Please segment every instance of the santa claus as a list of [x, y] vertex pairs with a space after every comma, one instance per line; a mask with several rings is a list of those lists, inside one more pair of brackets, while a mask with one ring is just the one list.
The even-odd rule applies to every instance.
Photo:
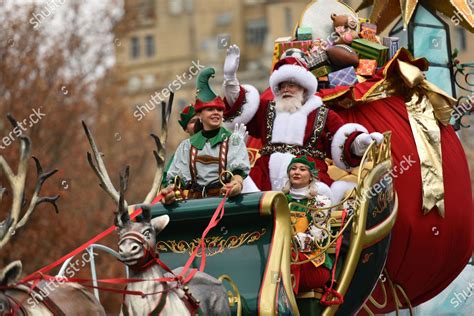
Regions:
[[[224, 88], [226, 108], [224, 116], [228, 125], [246, 124], [250, 135], [261, 140], [263, 145], [260, 158], [256, 162], [250, 173], [250, 177], [245, 181], [244, 190], [248, 192], [256, 190], [281, 190], [288, 180], [287, 169], [292, 158], [298, 155], [305, 155], [315, 160], [319, 171], [319, 180], [330, 186], [332, 181], [327, 172], [326, 157], [331, 158], [337, 167], [348, 170], [359, 165], [362, 155], [374, 139], [379, 144], [383, 137], [380, 133], [368, 133], [367, 129], [359, 124], [352, 123], [346, 124], [338, 114], [324, 106], [320, 97], [314, 95], [318, 84], [316, 77], [308, 70], [305, 61], [294, 57], [285, 57], [275, 65], [269, 80], [271, 93], [260, 95], [252, 85], [240, 85], [236, 75], [239, 63], [240, 53], [238, 46], [232, 45], [227, 51], [224, 67]], [[331, 189], [336, 196], [332, 200], [339, 200], [341, 192], [345, 191], [345, 185], [338, 189], [339, 184], [334, 184]]]

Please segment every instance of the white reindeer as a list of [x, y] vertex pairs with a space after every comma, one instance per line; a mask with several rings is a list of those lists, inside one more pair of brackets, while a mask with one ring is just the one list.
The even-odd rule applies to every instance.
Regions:
[[[128, 205], [124, 198], [128, 179], [128, 167], [120, 179], [120, 194], [114, 187], [106, 169], [103, 158], [87, 126], [83, 123], [84, 129], [94, 154], [88, 154], [89, 163], [100, 180], [100, 187], [106, 191], [118, 205], [118, 210], [115, 221], [120, 239], [119, 244], [119, 253], [123, 262], [131, 268], [130, 278], [149, 279], [172, 277], [171, 273], [166, 273], [155, 259], [159, 255], [155, 252], [158, 233], [162, 231], [168, 223], [170, 218], [166, 215], [152, 219], [148, 205], [156, 195], [161, 182], [165, 153], [165, 146], [167, 135], [167, 124], [171, 111], [173, 95], [172, 93], [167, 106], [162, 101], [162, 118], [161, 139], [152, 134], [158, 148], [154, 153], [157, 164], [152, 188], [144, 200], [143, 212], [141, 221], [132, 222], [127, 211]], [[230, 315], [229, 301], [225, 289], [220, 281], [205, 273], [197, 272], [185, 287], [175, 282], [161, 282], [147, 281], [128, 284], [127, 290], [139, 291], [143, 293], [152, 295], [141, 296], [125, 294], [121, 312], [122, 315], [191, 315], [195, 313], [194, 309], [198, 306], [203, 315], [216, 315], [223, 316]], [[173, 274], [179, 275], [182, 268], [173, 269]]]

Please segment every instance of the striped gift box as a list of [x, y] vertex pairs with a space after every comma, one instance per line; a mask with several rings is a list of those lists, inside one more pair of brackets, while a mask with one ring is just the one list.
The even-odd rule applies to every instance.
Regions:
[[383, 45], [389, 47], [389, 58], [392, 58], [398, 50], [399, 48], [399, 38], [397, 37], [383, 37]]
[[360, 59], [373, 59], [377, 61], [378, 66], [383, 66], [387, 62], [389, 55], [389, 48], [383, 45], [364, 39], [356, 39], [352, 42], [351, 46], [359, 55]]

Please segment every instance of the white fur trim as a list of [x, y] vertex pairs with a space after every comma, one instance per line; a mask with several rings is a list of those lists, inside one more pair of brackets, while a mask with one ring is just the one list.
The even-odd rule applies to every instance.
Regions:
[[335, 201], [333, 193], [330, 187], [326, 184], [322, 182], [318, 181], [316, 183], [315, 181], [316, 190], [318, 195], [322, 195], [326, 196], [330, 199], [332, 204], [330, 205], [335, 205]]
[[258, 90], [254, 87], [250, 85], [241, 85], [245, 89], [246, 97], [246, 102], [242, 105], [241, 110], [241, 114], [233, 119], [228, 121], [224, 121], [224, 126], [229, 129], [233, 129], [236, 123], [240, 123], [247, 124], [253, 117], [256, 113], [259, 107], [260, 101], [260, 96]]
[[340, 202], [343, 199], [346, 192], [351, 190], [356, 187], [356, 183], [347, 181], [339, 180], [341, 181], [336, 181], [331, 185], [331, 189], [334, 197], [333, 203], [336, 204]]
[[323, 104], [321, 98], [316, 96], [311, 96], [300, 109], [293, 113], [285, 112], [276, 112], [272, 133], [271, 143], [282, 143], [302, 146], [303, 144], [307, 122], [307, 118], [310, 113], [318, 108]]
[[296, 83], [300, 85], [306, 89], [307, 96], [314, 95], [317, 89], [318, 82], [315, 76], [309, 71], [303, 67], [295, 65], [287, 64], [280, 67], [272, 73], [269, 80], [269, 84], [274, 95], [277, 95], [279, 91], [278, 87], [280, 83], [287, 81]]
[[269, 161], [269, 167], [270, 181], [272, 190], [277, 191], [281, 191], [283, 187], [287, 182], [289, 180], [287, 172], [287, 169], [291, 161], [294, 157], [294, 155], [289, 153], [281, 153], [278, 152], [271, 154]]
[[335, 165], [340, 168], [344, 170], [349, 170], [353, 169], [347, 166], [342, 160], [344, 152], [343, 148], [347, 138], [350, 134], [357, 131], [367, 133], [367, 129], [363, 126], [359, 124], [355, 123], [348, 123], [340, 127], [336, 132], [333, 138], [331, 145], [331, 153], [332, 159]]
[[243, 184], [243, 188], [241, 193], [245, 193], [260, 192], [260, 190], [250, 176], [248, 176], [244, 179]]

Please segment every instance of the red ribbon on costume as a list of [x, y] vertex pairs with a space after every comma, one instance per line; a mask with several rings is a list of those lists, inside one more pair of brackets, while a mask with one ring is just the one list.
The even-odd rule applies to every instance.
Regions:
[[[325, 292], [321, 298], [320, 303], [325, 306], [338, 305], [342, 304], [344, 301], [343, 295], [338, 292], [333, 287], [335, 279], [335, 275], [339, 256], [343, 238], [343, 234], [341, 234], [336, 242], [336, 246], [335, 261], [332, 269], [331, 284], [329, 288], [326, 285], [324, 288]], [[346, 209], [342, 213], [342, 217], [341, 232], [344, 227], [344, 221], [347, 214]]]

